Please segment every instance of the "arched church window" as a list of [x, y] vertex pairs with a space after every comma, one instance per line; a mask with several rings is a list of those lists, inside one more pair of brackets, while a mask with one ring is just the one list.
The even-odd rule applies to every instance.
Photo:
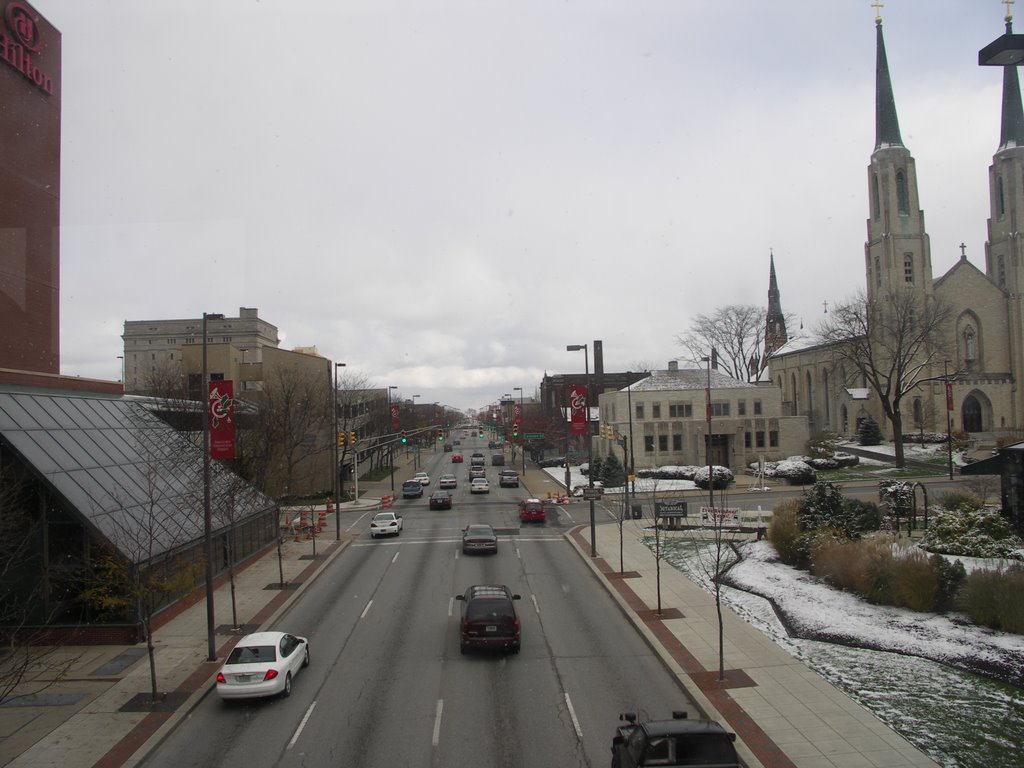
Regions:
[[997, 278], [999, 287], [1004, 288], [1006, 287], [1006, 281], [1005, 258], [1003, 255], [997, 255]]
[[813, 391], [812, 380], [810, 371], [806, 371], [806, 405], [808, 414], [813, 414]]
[[997, 176], [996, 191], [996, 199], [997, 217], [1002, 218], [1005, 213], [1005, 205], [1003, 181], [1002, 175]]
[[922, 402], [920, 397], [914, 397], [912, 405], [913, 423], [920, 428], [923, 427], [923, 419]]
[[880, 261], [880, 256], [875, 254], [874, 261], [874, 267], [876, 286], [881, 289], [882, 277]]
[[914, 275], [913, 258], [912, 254], [908, 253], [904, 255], [904, 278], [906, 284], [914, 284]]
[[968, 327], [964, 332], [963, 338], [964, 346], [964, 356], [966, 362], [972, 362], [976, 360], [976, 335], [973, 328]]
[[791, 373], [791, 390], [792, 416], [798, 416], [798, 406], [797, 381], [794, 373]]
[[908, 196], [906, 178], [903, 171], [898, 171], [896, 175], [896, 185], [898, 214], [901, 216], [909, 216], [909, 200]]
[[875, 220], [880, 220], [879, 186], [878, 177], [877, 173], [873, 173], [872, 184], [872, 196], [873, 216]]
[[848, 414], [847, 406], [845, 404], [841, 406], [840, 416], [841, 422], [841, 432], [846, 433], [849, 427]]
[[826, 422], [830, 422], [830, 404], [829, 381], [829, 376], [828, 371], [823, 371], [823, 397], [824, 413]]

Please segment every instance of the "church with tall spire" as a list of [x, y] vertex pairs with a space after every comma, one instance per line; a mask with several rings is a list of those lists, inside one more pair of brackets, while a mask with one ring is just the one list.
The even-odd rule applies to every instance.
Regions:
[[[943, 276], [933, 278], [930, 243], [920, 202], [915, 160], [902, 139], [880, 16], [876, 16], [875, 144], [867, 170], [868, 198], [864, 296], [869, 304], [909, 290], [923, 301], [934, 299], [951, 309], [944, 366], [925, 375], [929, 380], [955, 373], [950, 392], [950, 421], [953, 432], [1011, 434], [1024, 429], [1024, 208], [1024, 117], [1017, 66], [1004, 66], [1000, 141], [989, 169], [990, 216], [988, 222], [984, 272], [969, 261], [963, 243], [959, 259]], [[837, 362], [828, 345], [808, 346], [770, 336], [772, 316], [781, 315], [774, 261], [772, 257], [765, 350], [769, 379], [781, 389], [787, 415], [806, 415], [811, 433], [826, 431], [853, 437], [860, 422], [868, 416], [885, 425], [880, 401], [864, 381], [856, 381], [855, 372]], [[933, 380], [910, 391], [902, 404], [903, 432], [947, 431], [947, 394], [942, 380]], [[1006, 28], [1010, 33], [1013, 19], [1007, 13]]]

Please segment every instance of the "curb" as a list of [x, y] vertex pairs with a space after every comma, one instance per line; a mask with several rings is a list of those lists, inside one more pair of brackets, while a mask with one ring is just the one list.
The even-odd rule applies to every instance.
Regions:
[[[214, 691], [209, 681], [220, 667], [218, 662], [206, 662], [203, 666], [216, 664], [204, 682], [166, 719], [129, 756], [122, 760], [108, 760], [106, 755], [98, 761], [96, 765], [110, 768], [133, 767], [143, 762], [173, 731], [181, 720], [188, 716], [206, 696]], [[316, 568], [302, 583], [299, 588], [291, 592], [272, 614], [260, 623], [260, 627], [273, 625], [294, 603], [307, 588], [347, 547], [351, 542], [352, 538], [344, 538], [331, 543], [333, 548]], [[131, 731], [121, 742], [132, 741]], [[229, 639], [221, 648], [226, 648], [233, 641]], [[106, 754], [109, 754], [117, 749], [121, 741]], [[201, 666], [193, 675], [202, 672]]]

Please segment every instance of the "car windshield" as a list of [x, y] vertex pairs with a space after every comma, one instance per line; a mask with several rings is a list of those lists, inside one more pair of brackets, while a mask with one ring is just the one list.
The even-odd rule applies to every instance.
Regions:
[[714, 766], [735, 764], [737, 757], [732, 743], [727, 736], [716, 734], [688, 734], [685, 736], [667, 737], [654, 737], [649, 740], [644, 755], [643, 765], [684, 766]]
[[231, 652], [226, 661], [228, 665], [239, 664], [269, 663], [276, 661], [276, 648], [271, 645], [259, 646], [236, 646]]

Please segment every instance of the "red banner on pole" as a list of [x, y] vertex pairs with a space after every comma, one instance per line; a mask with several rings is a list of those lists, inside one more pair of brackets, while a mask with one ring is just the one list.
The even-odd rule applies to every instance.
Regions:
[[400, 427], [400, 404], [391, 404], [390, 408], [391, 410], [391, 426], [392, 430], [398, 430]]
[[513, 419], [513, 424], [518, 427], [521, 423], [522, 417], [522, 407], [519, 403], [515, 403], [513, 407], [514, 418]]
[[947, 411], [954, 411], [953, 403], [952, 386], [951, 382], [946, 381], [945, 385], [946, 401], [946, 405]]
[[210, 458], [220, 460], [229, 460], [235, 458], [235, 433], [233, 387], [233, 382], [229, 380], [208, 381], [208, 415], [210, 427]]
[[587, 433], [587, 392], [585, 386], [574, 385], [570, 389], [569, 399], [570, 417], [570, 425], [572, 434], [577, 435], [583, 435]]

